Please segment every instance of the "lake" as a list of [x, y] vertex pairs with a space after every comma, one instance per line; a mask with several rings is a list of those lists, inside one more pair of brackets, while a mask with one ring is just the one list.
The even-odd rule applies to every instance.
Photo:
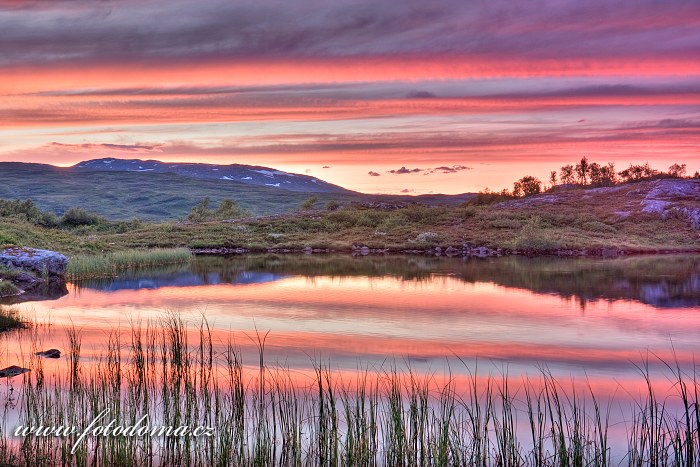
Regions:
[[[2, 367], [12, 364], [29, 366], [33, 350], [51, 348], [68, 350], [67, 329], [78, 329], [81, 340], [81, 362], [86, 368], [104, 358], [106, 344], [117, 331], [125, 348], [134, 325], [158, 328], [164, 318], [179, 316], [194, 343], [204, 317], [210, 328], [214, 353], [222, 352], [231, 341], [241, 352], [243, 366], [253, 375], [258, 367], [258, 339], [267, 333], [264, 356], [266, 366], [286, 368], [293, 383], [303, 386], [313, 381], [320, 363], [347, 382], [369, 373], [381, 375], [396, 371], [430, 379], [432, 385], [468, 386], [471, 376], [478, 375], [480, 385], [489, 377], [521, 383], [525, 378], [540, 382], [544, 373], [561, 382], [563, 387], [589, 388], [612, 412], [610, 438], [619, 444], [610, 448], [614, 456], [624, 457], [628, 430], [622, 424], [626, 411], [648, 390], [640, 369], [646, 365], [650, 381], [669, 401], [669, 408], [677, 405], [672, 368], [679, 367], [692, 376], [696, 355], [700, 356], [700, 256], [646, 256], [610, 259], [594, 258], [458, 258], [415, 256], [282, 255], [245, 255], [226, 257], [196, 257], [190, 264], [130, 272], [114, 279], [68, 284], [67, 295], [51, 300], [21, 303], [14, 306], [36, 323], [34, 329], [6, 335], [2, 340]], [[41, 361], [45, 375], [67, 373], [67, 359]]]

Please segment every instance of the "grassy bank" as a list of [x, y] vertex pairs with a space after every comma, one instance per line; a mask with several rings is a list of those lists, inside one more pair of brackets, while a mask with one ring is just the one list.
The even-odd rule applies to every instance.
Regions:
[[13, 283], [6, 280], [0, 278], [0, 298], [13, 296], [21, 292]]
[[[449, 466], [456, 465], [613, 466], [612, 452], [622, 453], [629, 465], [693, 465], [700, 451], [698, 397], [700, 385], [695, 374], [669, 365], [668, 372], [675, 382], [675, 394], [657, 393], [643, 364], [639, 376], [647, 385], [647, 396], [633, 402], [626, 415], [627, 440], [616, 446], [609, 436], [611, 407], [588, 387], [573, 388], [571, 383], [556, 380], [546, 371], [517, 385], [505, 377], [473, 377], [459, 387], [452, 379], [445, 383], [391, 366], [384, 371], [360, 373], [354, 380], [343, 379], [327, 365], [317, 362], [315, 378], [306, 386], [295, 383], [295, 373], [282, 367], [267, 366], [264, 360], [264, 339], [260, 339], [259, 369], [252, 373], [243, 366], [241, 353], [230, 344], [217, 353], [206, 323], [197, 332], [189, 330], [174, 316], [160, 329], [132, 327], [129, 342], [122, 342], [116, 331], [109, 336], [97, 365], [88, 367], [82, 364], [80, 334], [74, 330], [69, 333], [69, 353], [63, 378], [44, 380], [43, 360], [34, 358], [20, 393], [16, 394], [21, 426], [78, 426], [79, 433], [66, 436], [12, 438], [7, 432], [14, 427], [3, 427], [0, 459], [13, 465], [208, 466], [336, 466]], [[213, 426], [215, 436], [89, 436], [79, 442], [79, 434], [104, 409], [111, 410], [104, 424], [114, 419], [114, 426], [133, 426], [144, 415], [151, 417], [147, 427]], [[680, 403], [672, 408], [671, 398]]]
[[[358, 245], [393, 251], [420, 250], [466, 244], [536, 253], [589, 249], [616, 248], [630, 252], [668, 250], [700, 250], [700, 234], [693, 216], [700, 216], [696, 210], [700, 181], [684, 180], [633, 183], [607, 188], [587, 189], [575, 188], [502, 202], [496, 197], [482, 196], [460, 206], [442, 207], [415, 205], [348, 205], [335, 208], [236, 220], [193, 223], [176, 221], [156, 223], [136, 222], [104, 222], [72, 228], [50, 228], [17, 219], [0, 219], [0, 242], [52, 249], [69, 254], [95, 254], [133, 249], [170, 248], [240, 248], [256, 251], [313, 248], [347, 251]], [[689, 195], [674, 195], [673, 186], [664, 191], [662, 183], [684, 183]]]
[[187, 262], [191, 259], [191, 254], [189, 250], [184, 248], [155, 248], [147, 250], [127, 250], [110, 252], [98, 255], [92, 254], [79, 254], [71, 256], [68, 265], [67, 275], [69, 279], [74, 280], [114, 276], [124, 270]]

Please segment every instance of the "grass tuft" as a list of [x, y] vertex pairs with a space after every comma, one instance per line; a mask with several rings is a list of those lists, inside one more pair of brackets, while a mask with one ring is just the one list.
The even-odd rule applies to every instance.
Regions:
[[0, 332], [1, 332], [13, 329], [20, 329], [27, 328], [29, 325], [27, 321], [14, 309], [6, 306], [0, 305]]
[[183, 248], [157, 248], [146, 250], [128, 250], [106, 253], [98, 255], [87, 255], [81, 254], [72, 256], [69, 261], [67, 275], [69, 279], [74, 280], [97, 278], [114, 276], [121, 271], [146, 267], [150, 267], [168, 264], [183, 263], [189, 261], [192, 256], [190, 250]]

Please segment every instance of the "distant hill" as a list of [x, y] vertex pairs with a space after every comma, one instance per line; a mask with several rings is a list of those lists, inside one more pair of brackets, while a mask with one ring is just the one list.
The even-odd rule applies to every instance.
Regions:
[[[114, 159], [104, 159], [96, 161], [88, 161], [66, 168], [43, 164], [10, 162], [0, 163], [0, 199], [32, 199], [43, 209], [61, 214], [70, 207], [79, 206], [112, 219], [130, 219], [157, 220], [184, 218], [196, 203], [208, 196], [215, 203], [229, 197], [256, 215], [276, 214], [297, 209], [303, 201], [314, 195], [319, 198], [318, 208], [331, 199], [340, 203], [367, 202], [417, 202], [436, 205], [452, 205], [461, 203], [472, 195], [426, 195], [418, 197], [362, 194], [304, 175], [290, 174], [272, 169], [252, 166], [217, 166], [202, 164], [168, 164], [152, 161], [122, 161]], [[174, 165], [172, 173], [159, 165]]]
[[297, 192], [332, 193], [351, 193], [351, 191], [341, 187], [307, 175], [295, 174], [282, 171], [267, 167], [236, 164], [228, 165], [221, 165], [194, 163], [172, 163], [149, 160], [104, 158], [82, 162], [72, 167], [77, 170], [86, 171], [152, 172], [157, 173], [170, 173], [198, 179], [231, 181], [248, 185], [271, 187]]

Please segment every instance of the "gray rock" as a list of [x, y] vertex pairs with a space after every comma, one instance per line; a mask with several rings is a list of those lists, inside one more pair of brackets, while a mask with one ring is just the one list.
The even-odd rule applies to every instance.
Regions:
[[700, 229], [700, 208], [693, 208], [684, 207], [680, 208], [677, 208], [678, 212], [683, 216], [689, 219], [694, 229]]
[[29, 369], [21, 367], [14, 365], [0, 370], [0, 377], [6, 377], [8, 378], [20, 375], [26, 373], [30, 371]]
[[38, 356], [46, 358], [57, 359], [61, 357], [61, 354], [60, 350], [56, 349], [50, 349], [45, 351], [37, 352], [36, 355]]
[[14, 279], [15, 283], [22, 284], [28, 284], [32, 285], [44, 282], [43, 280], [25, 272], [21, 272]]
[[448, 256], [454, 256], [459, 255], [462, 253], [461, 250], [458, 249], [453, 247], [454, 246], [450, 246], [445, 250], [445, 254]]
[[659, 180], [641, 202], [643, 212], [659, 214], [663, 220], [680, 216], [681, 217], [689, 220], [693, 228], [700, 229], [700, 210], [696, 207], [700, 201], [700, 181], [696, 180], [680, 180], [672, 179], [670, 180]]
[[0, 264], [7, 267], [21, 269], [33, 272], [41, 276], [45, 274], [49, 276], [62, 277], [65, 275], [68, 262], [68, 258], [60, 253], [47, 250], [40, 250], [31, 248], [17, 247], [12, 247], [0, 251]]
[[663, 214], [665, 210], [671, 206], [671, 202], [662, 200], [652, 199], [645, 199], [642, 203], [643, 207], [641, 212], [650, 213]]
[[620, 255], [621, 253], [619, 249], [615, 247], [610, 247], [608, 248], [602, 248], [600, 254], [604, 257], [616, 257]]

